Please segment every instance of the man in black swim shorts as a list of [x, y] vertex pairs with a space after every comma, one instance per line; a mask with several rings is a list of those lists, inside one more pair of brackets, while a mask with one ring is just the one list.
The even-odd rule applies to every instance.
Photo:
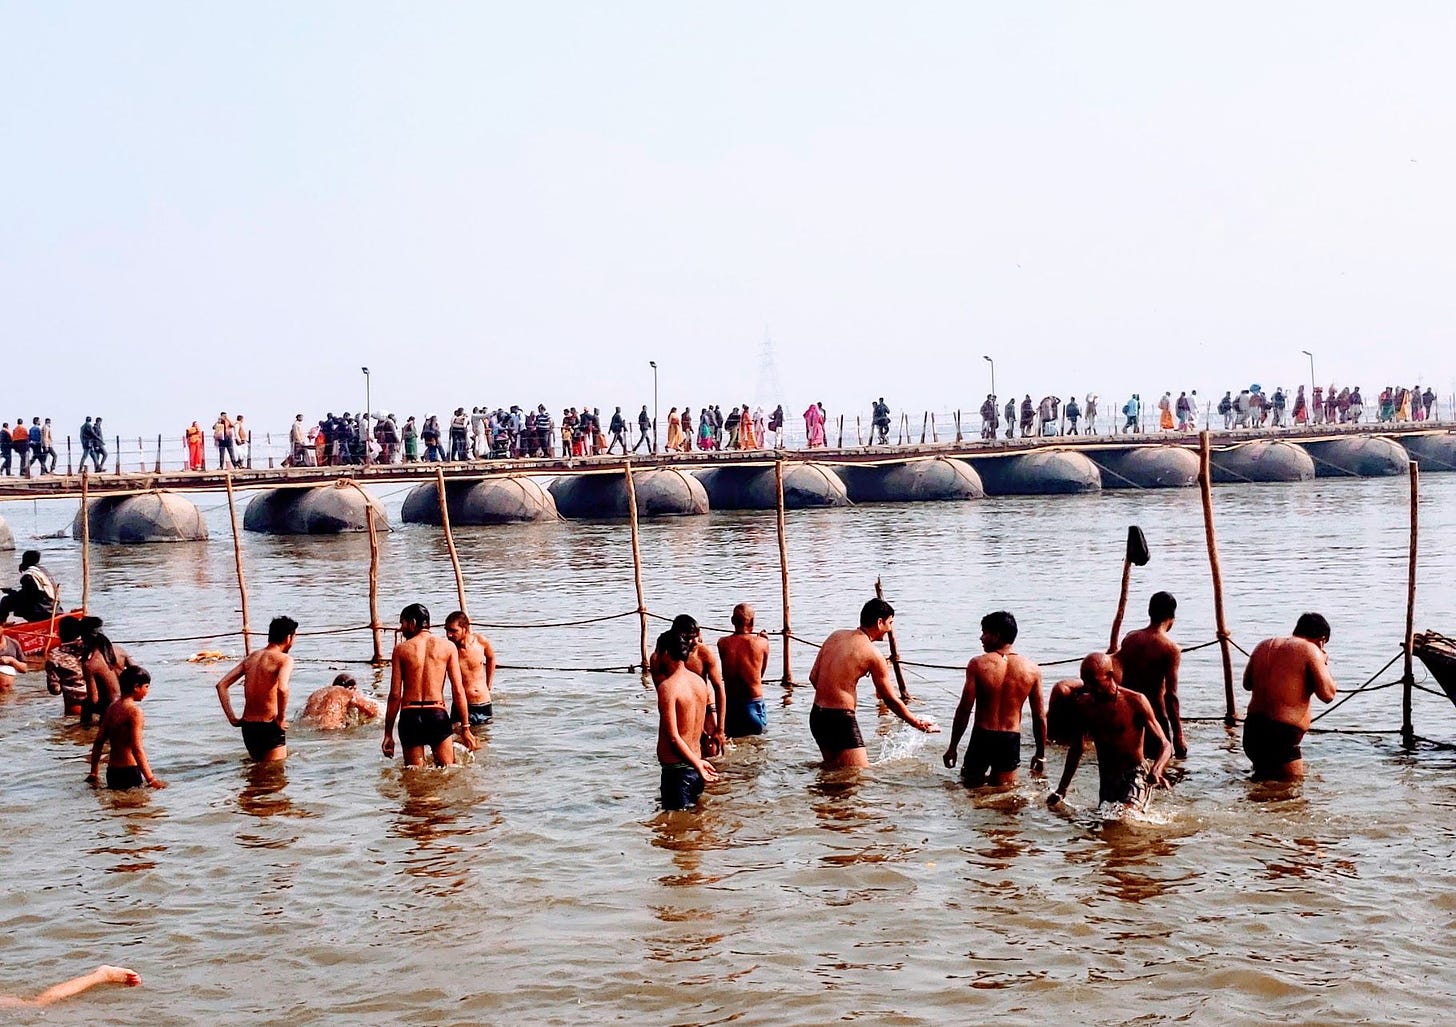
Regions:
[[1260, 642], [1252, 652], [1244, 674], [1244, 688], [1252, 693], [1246, 716], [1242, 747], [1252, 762], [1254, 780], [1297, 780], [1304, 775], [1301, 741], [1311, 722], [1311, 699], [1317, 697], [1326, 704], [1336, 696], [1336, 684], [1328, 668], [1328, 655], [1325, 648], [1331, 632], [1327, 619], [1316, 613], [1304, 613], [1299, 619], [1291, 637], [1271, 638]]
[[1012, 650], [1019, 628], [1013, 615], [1006, 611], [996, 611], [982, 617], [980, 641], [984, 652], [968, 662], [964, 687], [954, 718], [949, 743], [943, 761], [948, 769], [956, 766], [958, 744], [974, 712], [974, 724], [962, 767], [962, 780], [967, 786], [978, 787], [989, 783], [1001, 787], [1015, 784], [1020, 758], [1022, 708], [1030, 701], [1036, 750], [1030, 766], [1033, 774], [1043, 774], [1046, 733], [1045, 706], [1041, 690], [1042, 674], [1038, 664]]
[[[259, 763], [286, 759], [287, 706], [293, 661], [290, 654], [298, 624], [290, 617], [277, 617], [269, 625], [268, 646], [247, 656], [217, 683], [216, 689], [222, 709], [230, 724], [239, 728], [249, 756]], [[231, 705], [230, 687], [241, 680], [243, 684], [244, 706], [242, 717], [236, 716]]]
[[[400, 632], [404, 639], [395, 645], [391, 659], [391, 682], [386, 711], [384, 737], [381, 750], [386, 757], [393, 757], [395, 748], [394, 732], [397, 719], [405, 767], [424, 766], [425, 752], [432, 751], [437, 766], [452, 766], [455, 761], [452, 723], [445, 706], [444, 687], [448, 680], [456, 709], [469, 708], [461, 673], [458, 650], [454, 644], [430, 633], [430, 613], [422, 604], [414, 603], [406, 607], [400, 614]], [[461, 726], [460, 739], [467, 749], [474, 750], [478, 745], [468, 723]]]
[[810, 715], [811, 733], [819, 745], [826, 769], [869, 765], [867, 754], [855, 714], [858, 682], [868, 674], [879, 698], [890, 710], [916, 730], [931, 733], [940, 731], [932, 721], [916, 718], [891, 686], [889, 664], [874, 645], [888, 634], [893, 625], [894, 610], [888, 603], [876, 597], [862, 607], [859, 628], [836, 631], [828, 637], [819, 652], [809, 675], [816, 693]]

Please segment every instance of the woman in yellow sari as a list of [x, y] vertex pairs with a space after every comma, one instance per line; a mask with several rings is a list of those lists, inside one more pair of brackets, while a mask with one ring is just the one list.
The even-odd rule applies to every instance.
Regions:
[[666, 443], [666, 452], [676, 452], [682, 449], [683, 438], [680, 418], [676, 407], [672, 407], [669, 413]]

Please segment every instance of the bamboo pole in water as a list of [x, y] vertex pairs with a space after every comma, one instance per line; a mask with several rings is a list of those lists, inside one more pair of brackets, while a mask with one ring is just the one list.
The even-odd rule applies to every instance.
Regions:
[[81, 604], [83, 615], [88, 613], [90, 574], [90, 530], [89, 507], [89, 471], [83, 464], [81, 468], [81, 508], [80, 515], [82, 538], [82, 597]]
[[779, 458], [775, 463], [775, 477], [777, 532], [781, 577], [782, 611], [783, 667], [783, 684], [793, 684], [790, 653], [791, 635], [790, 600], [790, 583], [786, 545], [785, 501], [783, 477], [783, 459]]
[[[436, 471], [437, 494], [439, 501], [443, 529], [456, 581], [457, 596], [460, 611], [468, 615], [463, 574], [450, 523], [443, 471], [443, 467], [437, 466]], [[372, 524], [372, 509], [370, 515]]]
[[649, 672], [648, 653], [648, 621], [644, 595], [635, 486], [632, 476], [630, 460], [625, 460], [624, 465], [624, 473], [627, 495], [630, 533], [635, 586], [640, 629], [640, 670], [645, 680]]
[[1206, 541], [1209, 557], [1213, 589], [1216, 627], [1221, 657], [1226, 703], [1225, 724], [1232, 727], [1237, 722], [1231, 653], [1223, 603], [1223, 586], [1214, 524], [1211, 491], [1211, 447], [1209, 430], [1200, 433], [1200, 468], [1199, 477]]
[[[894, 633], [892, 629], [887, 636], [890, 652], [890, 659], [902, 701], [909, 703], [912, 698], [908, 690], [900, 660], [900, 655]], [[877, 577], [875, 585], [876, 597], [883, 600], [884, 596], [881, 579]]]
[[1131, 554], [1125, 556], [1118, 603], [1111, 629], [1108, 653], [1116, 653], [1119, 647], [1120, 630], [1124, 619], [1130, 587], [1130, 579], [1132, 564]]
[[1408, 587], [1404, 647], [1404, 661], [1402, 711], [1402, 737], [1405, 745], [1410, 746], [1414, 741], [1412, 712], [1413, 670], [1413, 638], [1417, 580], [1419, 469], [1416, 461], [1410, 461], [1409, 466], [1410, 500], [1410, 523], [1408, 569]]
[[378, 666], [386, 662], [382, 656], [382, 625], [380, 620], [378, 604], [378, 586], [379, 548], [377, 530], [369, 503], [369, 496], [358, 483], [351, 479], [347, 482], [360, 493], [366, 502], [367, 528], [370, 551], [369, 580], [369, 605], [373, 652], [371, 662], [374, 666]]
[[229, 469], [225, 474], [225, 482], [231, 525], [237, 578], [240, 592], [243, 647], [246, 656], [251, 653], [251, 640], [248, 598], [241, 554], [240, 538], [232, 479], [232, 473]]

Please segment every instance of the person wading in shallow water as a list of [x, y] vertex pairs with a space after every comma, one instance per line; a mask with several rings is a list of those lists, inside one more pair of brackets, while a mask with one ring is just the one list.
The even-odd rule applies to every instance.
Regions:
[[989, 782], [997, 787], [1015, 784], [1020, 758], [1022, 708], [1030, 701], [1035, 749], [1030, 771], [1036, 776], [1045, 772], [1046, 723], [1041, 671], [1036, 663], [1011, 649], [1019, 630], [1011, 613], [998, 610], [981, 618], [981, 642], [984, 652], [968, 662], [964, 690], [955, 714], [949, 744], [942, 760], [948, 769], [957, 766], [957, 748], [974, 712], [974, 722], [961, 771], [965, 785], [976, 788]]
[[[397, 719], [399, 724], [399, 739], [406, 767], [423, 766], [426, 750], [432, 751], [437, 766], [454, 765], [453, 728], [444, 700], [444, 686], [448, 679], [456, 709], [467, 710], [469, 705], [461, 676], [458, 652], [454, 644], [430, 633], [430, 613], [423, 604], [415, 603], [404, 608], [400, 615], [400, 632], [405, 640], [396, 644], [391, 655], [391, 683], [386, 712], [382, 753], [392, 759], [395, 749], [394, 730]], [[475, 750], [478, 745], [468, 723], [461, 726], [460, 741], [468, 750]]]
[[[1116, 661], [1107, 653], [1092, 653], [1083, 659], [1080, 670], [1081, 682], [1060, 682], [1053, 690], [1048, 719], [1052, 739], [1068, 745], [1065, 767], [1059, 783], [1046, 801], [1053, 807], [1062, 802], [1084, 755], [1084, 734], [1092, 735], [1098, 762], [1100, 803], [1119, 807], [1126, 812], [1145, 809], [1154, 787], [1165, 785], [1163, 772], [1173, 752], [1146, 698], [1136, 692], [1118, 685]], [[1146, 735], [1155, 739], [1160, 747], [1155, 760], [1145, 756], [1144, 742]]]
[[331, 684], [315, 691], [308, 698], [299, 719], [319, 730], [339, 730], [349, 726], [356, 718], [361, 721], [376, 719], [379, 715], [379, 706], [375, 701], [359, 692], [354, 677], [346, 673], [339, 673]]
[[755, 612], [749, 604], [741, 603], [734, 607], [731, 618], [734, 633], [720, 638], [717, 643], [727, 706], [722, 716], [726, 736], [730, 738], [764, 734], [767, 723], [766, 707], [763, 699], [763, 675], [768, 666], [770, 647], [766, 633], [755, 631]]
[[708, 718], [715, 713], [712, 691], [705, 680], [688, 668], [686, 662], [694, 646], [693, 636], [671, 629], [659, 636], [652, 659], [659, 717], [656, 752], [661, 768], [660, 795], [664, 810], [688, 809], [696, 804], [706, 784], [716, 781], [718, 776], [714, 768], [704, 757], [702, 746]]
[[[454, 611], [446, 617], [446, 637], [457, 649], [462, 679], [468, 705], [466, 718], [470, 727], [488, 725], [493, 719], [492, 691], [496, 666], [496, 657], [490, 642], [484, 635], [473, 632], [467, 615], [461, 611]], [[461, 709], [457, 707], [452, 710], [452, 722], [459, 724], [462, 720]]]
[[[276, 617], [270, 622], [267, 647], [248, 656], [225, 675], [215, 686], [222, 709], [229, 723], [241, 729], [244, 744], [251, 758], [259, 763], [286, 759], [287, 706], [293, 661], [289, 654], [294, 642], [298, 622], [288, 617]], [[243, 680], [244, 708], [241, 719], [234, 714], [230, 698], [230, 687], [239, 680]]]
[[871, 644], [884, 638], [893, 628], [894, 609], [882, 599], [874, 598], [862, 607], [859, 628], [835, 631], [824, 642], [810, 672], [810, 681], [816, 691], [810, 714], [810, 730], [821, 751], [825, 769], [868, 766], [868, 756], [856, 716], [858, 682], [868, 674], [880, 700], [898, 717], [920, 732], [934, 733], [940, 730], [933, 722], [915, 717], [891, 686], [890, 671], [886, 658]]
[[155, 789], [165, 788], [165, 784], [152, 773], [143, 744], [144, 718], [140, 704], [149, 692], [151, 679], [146, 669], [131, 664], [122, 670], [119, 681], [120, 697], [109, 706], [103, 715], [91, 753], [87, 783], [99, 784], [99, 767], [103, 748], [109, 745], [106, 775], [106, 787], [111, 790], [128, 790], [145, 786]]
[[1177, 602], [1169, 592], [1159, 591], [1152, 596], [1149, 603], [1149, 626], [1129, 632], [1125, 637], [1116, 655], [1121, 667], [1122, 684], [1148, 699], [1164, 735], [1172, 739], [1175, 757], [1181, 759], [1187, 755], [1180, 714], [1180, 706], [1177, 688], [1181, 657], [1180, 647], [1168, 636], [1174, 624]]
[[1328, 668], [1328, 655], [1325, 648], [1331, 634], [1327, 620], [1318, 613], [1305, 613], [1298, 619], [1292, 637], [1279, 637], [1263, 640], [1253, 650], [1243, 677], [1244, 688], [1252, 693], [1244, 725], [1243, 748], [1252, 763], [1254, 780], [1297, 780], [1305, 774], [1300, 744], [1311, 723], [1310, 704], [1313, 696], [1325, 703], [1332, 702], [1338, 690]]

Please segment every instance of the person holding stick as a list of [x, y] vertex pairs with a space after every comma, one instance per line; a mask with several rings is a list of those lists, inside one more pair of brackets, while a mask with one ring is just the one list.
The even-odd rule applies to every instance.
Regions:
[[1116, 656], [1120, 664], [1123, 684], [1148, 699], [1164, 735], [1172, 739], [1175, 757], [1182, 759], [1187, 756], [1177, 691], [1181, 654], [1179, 646], [1168, 634], [1174, 623], [1177, 605], [1175, 597], [1166, 591], [1158, 591], [1149, 601], [1149, 626], [1129, 632], [1123, 639]]
[[1243, 747], [1252, 764], [1254, 780], [1297, 780], [1305, 775], [1300, 743], [1311, 725], [1310, 702], [1315, 695], [1324, 703], [1332, 702], [1338, 690], [1328, 667], [1328, 655], [1325, 648], [1330, 636], [1329, 622], [1318, 613], [1305, 613], [1297, 620], [1292, 637], [1279, 637], [1262, 640], [1253, 650], [1243, 676], [1244, 689], [1252, 692], [1244, 724]]
[[868, 674], [880, 700], [898, 717], [917, 730], [934, 734], [940, 730], [933, 721], [916, 718], [891, 686], [891, 673], [887, 660], [872, 644], [883, 639], [893, 628], [894, 610], [886, 601], [876, 598], [863, 605], [858, 628], [834, 631], [822, 645], [809, 676], [816, 693], [810, 715], [810, 730], [821, 751], [826, 769], [867, 766], [869, 761], [856, 715], [858, 682]]
[[1044, 701], [1041, 690], [1042, 676], [1039, 665], [1011, 649], [1019, 631], [1014, 616], [1006, 611], [996, 611], [981, 618], [981, 642], [984, 652], [968, 662], [964, 689], [955, 714], [949, 744], [942, 760], [948, 769], [956, 767], [958, 746], [974, 711], [975, 719], [962, 768], [962, 781], [969, 787], [980, 787], [988, 782], [997, 787], [1014, 785], [1020, 758], [1022, 708], [1030, 701], [1036, 750], [1029, 768], [1035, 776], [1045, 772], [1046, 719]]

